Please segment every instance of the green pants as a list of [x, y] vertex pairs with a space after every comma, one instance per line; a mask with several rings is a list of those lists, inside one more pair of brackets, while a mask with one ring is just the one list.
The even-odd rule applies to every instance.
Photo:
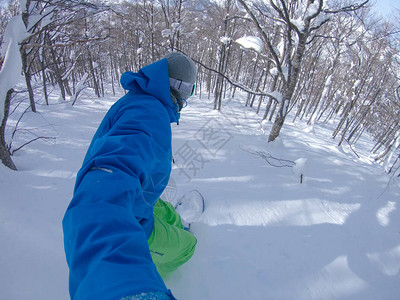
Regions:
[[194, 253], [197, 240], [192, 234], [184, 229], [181, 219], [179, 215], [171, 204], [160, 199], [159, 198], [154, 207], [154, 228], [152, 233], [148, 240], [150, 250], [153, 261], [156, 266], [159, 273], [163, 277], [189, 260]]

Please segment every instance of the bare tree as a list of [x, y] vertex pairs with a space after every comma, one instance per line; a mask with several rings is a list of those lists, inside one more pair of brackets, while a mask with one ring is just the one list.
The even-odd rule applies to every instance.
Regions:
[[[289, 103], [292, 99], [298, 80], [306, 47], [308, 42], [322, 25], [329, 21], [329, 14], [334, 13], [354, 11], [364, 6], [369, 1], [333, 10], [324, 9], [324, 0], [293, 1], [275, 0], [269, 0], [269, 6], [266, 6], [261, 3], [251, 2], [252, 7], [243, 0], [238, 0], [250, 16], [268, 48], [280, 76], [282, 83], [281, 99], [277, 115], [269, 137], [269, 141], [273, 141], [278, 137], [288, 112]], [[272, 42], [271, 37], [262, 25], [260, 19], [256, 15], [256, 11], [261, 14], [282, 24], [285, 47], [284, 53], [278, 53]], [[283, 61], [280, 55], [284, 56]]]
[[[25, 78], [31, 79], [33, 87], [41, 85], [46, 100], [49, 84], [58, 86], [62, 100], [69, 95], [74, 104], [83, 88], [88, 87], [98, 96], [104, 95], [106, 85], [110, 82], [114, 93], [118, 84], [119, 74], [125, 71], [136, 70], [152, 62], [171, 50], [184, 52], [198, 62], [199, 70], [195, 93], [207, 93], [215, 109], [222, 109], [222, 101], [226, 96], [233, 97], [237, 88], [249, 94], [247, 104], [253, 107], [258, 99], [257, 113], [265, 108], [264, 118], [274, 122], [269, 138], [270, 142], [278, 136], [289, 112], [294, 111], [294, 121], [305, 119], [310, 124], [336, 119], [338, 125], [333, 134], [340, 144], [344, 141], [355, 144], [361, 135], [366, 132], [372, 134], [376, 143], [372, 150], [381, 160], [387, 159], [397, 149], [396, 143], [399, 130], [398, 101], [393, 92], [398, 86], [397, 67], [394, 61], [398, 45], [392, 38], [396, 30], [381, 23], [375, 23], [361, 8], [365, 7], [368, 1], [339, 0], [331, 2], [329, 9], [324, 0], [245, 0], [216, 2], [195, 0], [139, 0], [114, 4], [111, 10], [100, 5], [98, 1], [70, 0], [47, 1], [43, 0], [29, 0], [29, 9], [25, 9], [28, 21], [25, 25], [30, 35], [20, 45], [26, 55]], [[255, 36], [262, 39], [265, 46], [260, 52], [244, 51], [235, 40], [244, 36]], [[3, 13], [0, 19], [0, 33], [7, 20]]]

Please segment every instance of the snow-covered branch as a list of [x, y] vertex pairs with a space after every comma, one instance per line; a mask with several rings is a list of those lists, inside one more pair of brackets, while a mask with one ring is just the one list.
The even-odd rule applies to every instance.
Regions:
[[273, 60], [277, 68], [280, 73], [283, 73], [281, 63], [278, 55], [275, 50], [275, 49], [272, 44], [271, 40], [265, 31], [260, 24], [260, 23], [254, 14], [245, 2], [244, 0], [238, 0], [239, 2], [250, 16], [254, 23], [257, 28], [258, 31], [262, 36], [273, 58]]

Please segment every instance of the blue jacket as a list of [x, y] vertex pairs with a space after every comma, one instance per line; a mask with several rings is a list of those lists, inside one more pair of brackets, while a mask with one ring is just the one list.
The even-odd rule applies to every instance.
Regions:
[[171, 122], [177, 122], [180, 117], [171, 99], [168, 75], [168, 63], [165, 58], [141, 69], [138, 73], [128, 72], [121, 76], [121, 85], [129, 92], [112, 106], [103, 120], [94, 136], [76, 180], [73, 198], [63, 219], [64, 241], [67, 262], [70, 269], [70, 297], [75, 300], [92, 299], [117, 300], [126, 296], [152, 291], [161, 291], [173, 296], [167, 289], [151, 259], [147, 241], [153, 229], [154, 223], [153, 210], [154, 204], [165, 188], [170, 177], [172, 156], [171, 143]]

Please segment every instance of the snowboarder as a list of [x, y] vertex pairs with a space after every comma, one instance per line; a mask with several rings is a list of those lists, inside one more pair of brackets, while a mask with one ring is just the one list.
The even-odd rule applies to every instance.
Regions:
[[117, 299], [131, 300], [138, 299], [175, 299], [165, 285], [161, 276], [175, 269], [189, 259], [193, 254], [197, 239], [183, 228], [180, 216], [170, 204], [159, 199], [167, 184], [170, 176], [172, 155], [171, 144], [171, 123], [178, 123], [181, 109], [186, 105], [186, 100], [193, 94], [197, 71], [194, 63], [189, 57], [177, 52], [173, 52], [156, 62], [142, 68], [138, 73], [128, 72], [121, 75], [121, 85], [129, 92], [111, 107], [94, 135], [81, 168], [78, 172], [73, 197], [63, 219], [64, 243], [67, 262], [70, 270], [69, 285], [71, 299]]

